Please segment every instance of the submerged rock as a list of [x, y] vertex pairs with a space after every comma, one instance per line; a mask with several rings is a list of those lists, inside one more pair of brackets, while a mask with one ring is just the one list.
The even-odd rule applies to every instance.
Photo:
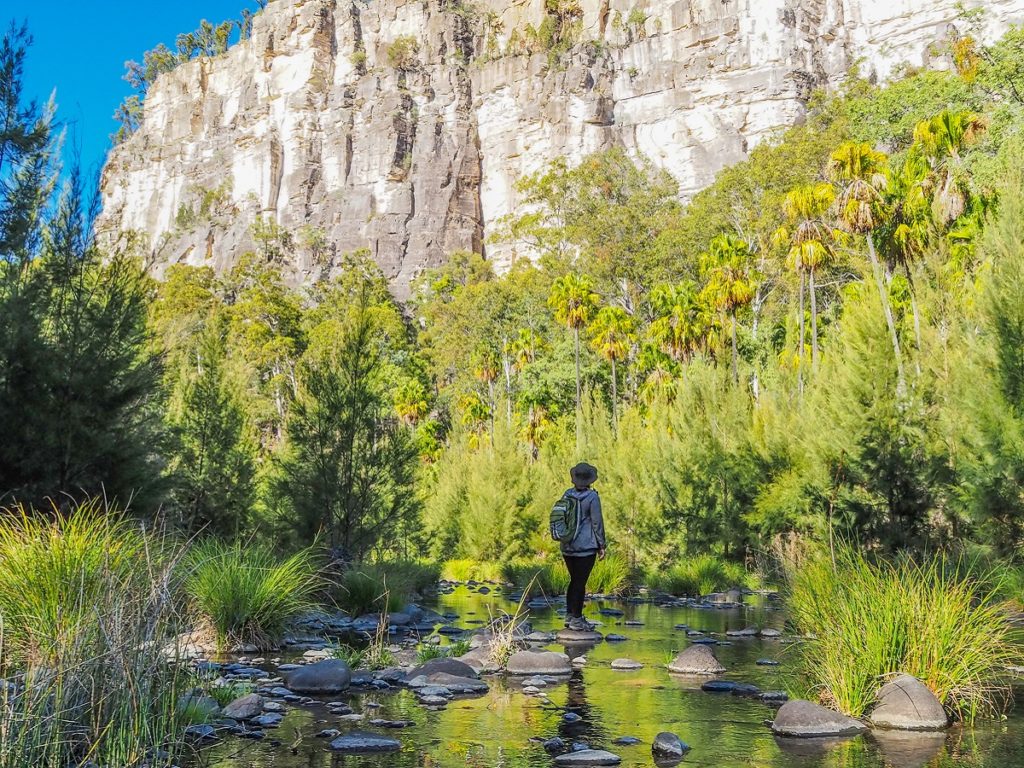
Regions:
[[604, 766], [617, 765], [621, 763], [621, 759], [618, 755], [602, 750], [589, 749], [571, 752], [561, 755], [555, 758], [555, 765], [560, 766]]
[[632, 659], [623, 658], [612, 660], [610, 667], [614, 670], [628, 671], [642, 669], [644, 665]]
[[678, 674], [707, 675], [719, 674], [726, 671], [715, 655], [713, 650], [707, 646], [694, 644], [682, 651], [668, 666], [669, 671]]
[[352, 673], [350, 667], [345, 661], [338, 659], [329, 659], [303, 667], [293, 672], [288, 678], [288, 687], [292, 692], [311, 694], [331, 694], [341, 692], [349, 688], [352, 680]]
[[396, 739], [358, 731], [354, 731], [330, 741], [330, 750], [345, 753], [364, 753], [397, 751], [401, 749], [401, 743]]
[[775, 734], [782, 736], [806, 738], [854, 735], [867, 730], [865, 725], [859, 721], [805, 700], [794, 700], [786, 703], [779, 710], [771, 727]]
[[670, 732], [660, 732], [655, 738], [652, 744], [652, 752], [655, 757], [664, 758], [681, 758], [685, 752], [689, 750], [689, 746], [683, 742], [677, 734]]

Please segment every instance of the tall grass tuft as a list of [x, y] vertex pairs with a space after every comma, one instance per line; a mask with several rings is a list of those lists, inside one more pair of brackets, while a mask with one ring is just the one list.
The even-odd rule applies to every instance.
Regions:
[[748, 577], [742, 565], [724, 560], [712, 554], [703, 554], [684, 559], [665, 571], [653, 574], [649, 578], [651, 586], [674, 595], [695, 597], [743, 586], [747, 583]]
[[498, 563], [482, 562], [470, 559], [456, 559], [445, 561], [441, 566], [441, 578], [451, 582], [484, 581], [500, 581], [502, 577], [502, 568]]
[[553, 562], [542, 559], [513, 560], [501, 565], [501, 579], [512, 584], [518, 589], [522, 589], [527, 596], [542, 594], [549, 596], [563, 595], [567, 589], [569, 581], [569, 575], [565, 566], [561, 561]]
[[61, 768], [82, 764], [131, 766], [144, 764], [149, 751], [158, 748], [175, 751], [175, 742], [186, 722], [176, 700], [193, 682], [185, 669], [166, 660], [166, 646], [178, 623], [173, 597], [173, 573], [178, 552], [160, 537], [146, 532], [100, 501], [89, 501], [63, 513], [54, 508], [45, 514], [18, 506], [0, 514], [0, 669], [7, 682], [0, 684], [0, 768]]
[[596, 561], [588, 583], [588, 589], [593, 592], [603, 594], [619, 594], [629, 586], [630, 568], [625, 558], [618, 555], [606, 555], [605, 559]]
[[184, 587], [195, 611], [216, 635], [220, 648], [249, 643], [264, 647], [278, 641], [291, 621], [314, 606], [314, 596], [321, 586], [312, 550], [304, 550], [280, 561], [266, 546], [257, 544], [227, 543], [211, 539], [194, 545], [185, 564]]
[[334, 593], [336, 601], [340, 607], [354, 615], [400, 611], [414, 594], [436, 585], [440, 572], [439, 567], [407, 561], [390, 561], [388, 562], [355, 564], [343, 572], [337, 581], [337, 588]]
[[996, 714], [1007, 704], [1009, 691], [1005, 683], [1006, 666], [1019, 662], [1020, 648], [1013, 643], [1010, 626], [988, 578], [979, 579], [940, 555], [920, 564], [906, 557], [896, 562], [873, 562], [851, 547], [841, 547], [834, 565], [828, 555], [812, 555], [790, 570], [788, 578], [789, 607], [796, 630], [814, 637], [801, 645], [802, 670], [809, 685], [822, 702], [856, 718], [869, 711], [877, 691], [887, 677], [904, 671], [920, 679], [933, 691], [953, 718], [970, 722], [979, 716]]

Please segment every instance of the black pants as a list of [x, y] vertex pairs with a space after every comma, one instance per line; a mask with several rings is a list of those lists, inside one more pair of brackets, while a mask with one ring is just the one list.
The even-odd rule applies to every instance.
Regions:
[[572, 617], [581, 617], [583, 613], [583, 608], [586, 592], [587, 581], [596, 561], [596, 553], [588, 556], [573, 557], [563, 556], [570, 576], [566, 599], [567, 605], [567, 616]]

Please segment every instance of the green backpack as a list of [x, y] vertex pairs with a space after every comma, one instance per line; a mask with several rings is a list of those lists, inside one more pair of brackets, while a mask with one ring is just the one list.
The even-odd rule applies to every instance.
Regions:
[[568, 544], [574, 540], [578, 532], [580, 523], [580, 500], [566, 492], [553, 506], [550, 513], [550, 533], [553, 540]]

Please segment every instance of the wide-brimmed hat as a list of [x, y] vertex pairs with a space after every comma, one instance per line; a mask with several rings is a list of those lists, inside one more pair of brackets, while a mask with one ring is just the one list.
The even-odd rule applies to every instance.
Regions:
[[577, 485], [591, 485], [598, 477], [598, 470], [593, 466], [585, 462], [581, 462], [570, 469], [570, 476], [573, 483]]

